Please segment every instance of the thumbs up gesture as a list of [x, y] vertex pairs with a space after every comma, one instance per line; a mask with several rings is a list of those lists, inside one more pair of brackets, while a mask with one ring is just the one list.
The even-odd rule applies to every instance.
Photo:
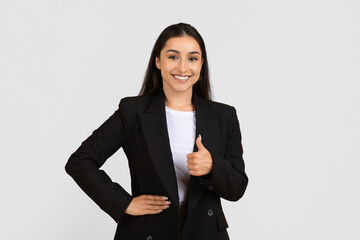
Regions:
[[204, 146], [201, 141], [201, 135], [198, 136], [196, 140], [196, 146], [197, 144], [198, 151], [187, 154], [187, 166], [189, 170], [189, 173], [194, 176], [202, 176], [208, 174], [212, 171], [213, 167], [213, 161], [212, 157], [210, 153]]

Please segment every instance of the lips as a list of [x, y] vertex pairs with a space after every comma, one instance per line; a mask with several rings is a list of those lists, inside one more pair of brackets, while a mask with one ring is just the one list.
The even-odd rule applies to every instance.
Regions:
[[176, 81], [177, 80], [179, 82], [186, 82], [190, 77], [191, 76], [185, 75], [178, 75], [172, 74], [172, 75]]

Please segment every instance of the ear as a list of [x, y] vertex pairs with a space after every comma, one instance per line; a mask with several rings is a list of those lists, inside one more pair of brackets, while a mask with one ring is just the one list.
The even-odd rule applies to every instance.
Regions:
[[201, 66], [203, 64], [204, 60], [204, 58], [202, 58], [201, 62]]
[[160, 66], [160, 60], [157, 56], [155, 59], [155, 61], [156, 67], [160, 70], [161, 69]]

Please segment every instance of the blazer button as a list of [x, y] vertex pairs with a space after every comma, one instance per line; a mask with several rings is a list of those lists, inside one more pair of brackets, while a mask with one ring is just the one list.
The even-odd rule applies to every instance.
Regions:
[[207, 214], [209, 215], [207, 216], [213, 216], [213, 210], [211, 209], [209, 209]]
[[153, 237], [151, 236], [149, 236], [145, 239], [148, 240], [153, 240]]
[[214, 190], [214, 187], [210, 185], [207, 187], [209, 190]]

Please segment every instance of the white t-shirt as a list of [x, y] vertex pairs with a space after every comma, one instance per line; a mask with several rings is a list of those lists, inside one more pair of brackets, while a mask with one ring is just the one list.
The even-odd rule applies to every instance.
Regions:
[[166, 118], [170, 145], [174, 164], [178, 187], [178, 192], [180, 205], [184, 204], [187, 200], [188, 185], [190, 177], [189, 171], [187, 167], [187, 160], [186, 155], [193, 152], [195, 143], [196, 125], [195, 111], [181, 111], [175, 110], [165, 106], [166, 112]]

